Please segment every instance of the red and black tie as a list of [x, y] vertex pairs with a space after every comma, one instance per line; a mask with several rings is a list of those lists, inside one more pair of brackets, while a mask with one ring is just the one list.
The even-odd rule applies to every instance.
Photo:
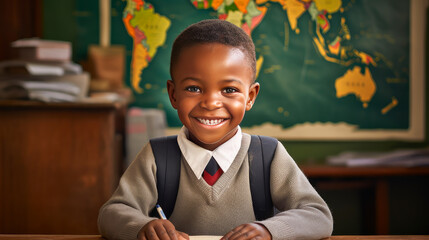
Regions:
[[203, 177], [206, 182], [210, 185], [211, 185], [212, 187], [222, 174], [223, 172], [221, 168], [219, 166], [214, 158], [212, 157], [206, 167], [203, 173]]

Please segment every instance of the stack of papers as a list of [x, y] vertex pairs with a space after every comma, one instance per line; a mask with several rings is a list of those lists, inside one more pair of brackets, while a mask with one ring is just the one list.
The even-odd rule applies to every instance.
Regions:
[[195, 236], [190, 236], [190, 240], [218, 240], [222, 238], [222, 236], [206, 235], [193, 235]]
[[25, 98], [27, 97], [31, 99], [46, 102], [73, 102], [77, 101], [79, 95], [81, 90], [78, 86], [68, 82], [51, 82], [33, 81], [29, 81], [10, 80], [6, 81], [0, 81], [0, 99], [15, 99], [20, 97]]
[[405, 150], [397, 150], [389, 152], [345, 152], [335, 156], [328, 157], [327, 162], [332, 165], [344, 165], [353, 167], [368, 166], [401, 166], [406, 167], [425, 166], [429, 166], [429, 149], [409, 149]]

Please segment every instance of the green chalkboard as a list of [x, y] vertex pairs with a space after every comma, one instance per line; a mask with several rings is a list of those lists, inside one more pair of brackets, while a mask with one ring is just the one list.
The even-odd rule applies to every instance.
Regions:
[[[267, 1], [263, 0], [231, 1], [200, 0], [128, 1], [112, 0], [112, 44], [121, 44], [127, 47], [127, 70], [125, 84], [133, 89], [135, 100], [132, 105], [147, 108], [160, 108], [165, 110], [169, 127], [178, 129], [181, 124], [174, 109], [170, 105], [165, 86], [169, 77], [169, 66], [171, 47], [176, 36], [188, 25], [206, 18], [219, 18], [231, 21], [246, 30], [254, 41], [260, 67], [257, 81], [261, 84], [261, 92], [252, 110], [246, 114], [242, 124], [246, 131], [283, 138], [300, 139], [421, 139], [423, 133], [418, 129], [423, 126], [423, 118], [415, 119], [412, 103], [413, 95], [418, 95], [417, 101], [423, 101], [424, 92], [413, 93], [412, 85], [418, 85], [425, 80], [419, 77], [411, 78], [411, 27], [410, 23], [412, 7], [417, 1], [389, 0], [371, 1], [327, 0], [309, 1]], [[76, 23], [75, 58], [84, 59], [88, 44], [98, 44], [98, 2], [75, 0], [75, 15]]]

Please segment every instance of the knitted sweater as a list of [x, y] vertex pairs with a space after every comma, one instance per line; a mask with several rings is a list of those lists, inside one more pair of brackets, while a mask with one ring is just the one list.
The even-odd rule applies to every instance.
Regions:
[[[203, 178], [198, 180], [187, 163], [182, 159], [180, 180], [176, 204], [169, 220], [175, 225], [176, 229], [191, 235], [224, 235], [238, 225], [251, 222], [256, 222], [252, 204], [249, 180], [249, 168], [247, 152], [250, 144], [250, 135], [243, 134], [241, 148], [230, 168], [218, 180], [213, 186], [208, 185]], [[330, 236], [333, 228], [333, 221], [329, 208], [308, 181], [279, 141], [271, 166], [270, 181], [271, 193], [274, 206], [281, 211], [273, 217], [259, 222], [269, 230], [274, 240], [289, 239], [318, 239]], [[157, 199], [156, 178], [156, 166], [150, 144], [147, 144], [142, 150], [123, 175], [117, 189], [111, 198], [104, 204], [100, 210], [98, 221], [100, 233], [108, 239], [135, 239], [140, 229], [152, 219], [149, 214], [156, 204]]]

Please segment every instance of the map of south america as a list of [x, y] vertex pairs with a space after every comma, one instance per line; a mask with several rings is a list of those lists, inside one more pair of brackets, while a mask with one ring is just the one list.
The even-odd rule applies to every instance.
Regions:
[[165, 42], [168, 28], [170, 27], [171, 21], [167, 18], [156, 13], [152, 5], [141, 0], [128, 0], [123, 19], [124, 24], [128, 33], [133, 39], [133, 45], [131, 69], [131, 84], [133, 89], [138, 93], [143, 93], [143, 89], [140, 87], [142, 71], [147, 67], [156, 54], [158, 47], [162, 46]]

